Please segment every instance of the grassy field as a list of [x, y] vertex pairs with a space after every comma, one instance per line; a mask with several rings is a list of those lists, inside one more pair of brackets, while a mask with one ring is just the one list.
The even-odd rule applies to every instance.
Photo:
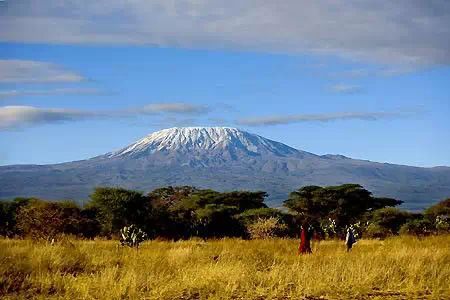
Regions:
[[450, 235], [420, 239], [409, 237], [397, 237], [383, 241], [365, 240], [358, 242], [352, 253], [346, 253], [342, 241], [330, 241], [314, 242], [312, 255], [296, 256], [297, 241], [284, 239], [247, 241], [236, 239], [227, 239], [203, 242], [199, 240], [172, 242], [153, 241], [144, 243], [139, 250], [117, 247], [117, 241], [67, 241], [52, 245], [21, 240], [0, 240], [0, 299], [36, 298], [41, 299], [450, 299]]

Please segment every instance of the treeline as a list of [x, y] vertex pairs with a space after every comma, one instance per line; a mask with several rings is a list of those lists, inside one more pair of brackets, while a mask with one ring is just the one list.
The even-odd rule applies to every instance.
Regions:
[[424, 235], [450, 232], [450, 199], [445, 200], [429, 208], [422, 213], [411, 213], [394, 207], [402, 203], [396, 199], [375, 197], [368, 191], [356, 183], [344, 185], [327, 187], [307, 186], [292, 192], [284, 203], [284, 209], [268, 208], [264, 201], [267, 196], [265, 192], [236, 191], [230, 192], [219, 192], [208, 189], [199, 189], [188, 186], [159, 188], [147, 194], [141, 192], [119, 188], [98, 187], [91, 195], [89, 202], [82, 207], [71, 201], [58, 201], [52, 202], [34, 198], [19, 198], [9, 201], [0, 201], [0, 235], [11, 237], [26, 237], [50, 240], [62, 235], [67, 235], [83, 238], [105, 237], [114, 238], [124, 226], [135, 225], [144, 231], [149, 238], [178, 239], [186, 239], [192, 237], [210, 238], [233, 237], [251, 238], [284, 237], [294, 237], [298, 235], [300, 226], [313, 226], [317, 238], [329, 238], [340, 237], [349, 226], [360, 236], [382, 238], [400, 233], [405, 234]]

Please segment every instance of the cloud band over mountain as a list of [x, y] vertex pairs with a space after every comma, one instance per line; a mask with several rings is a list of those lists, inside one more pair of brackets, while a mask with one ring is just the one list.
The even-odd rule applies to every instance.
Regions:
[[[174, 113], [176, 115], [193, 115], [202, 116], [207, 114], [212, 110], [206, 106], [183, 103], [158, 103], [136, 108], [105, 111], [95, 111], [64, 109], [50, 108], [39, 108], [31, 106], [6, 106], [0, 107], [0, 130], [51, 123], [109, 118], [125, 118], [149, 115], [166, 115], [165, 121], [172, 119], [166, 116]], [[265, 126], [286, 124], [304, 122], [323, 122], [339, 120], [360, 120], [373, 121], [385, 119], [402, 118], [416, 115], [421, 111], [417, 110], [407, 110], [403, 111], [381, 112], [344, 112], [316, 114], [279, 115], [259, 117], [240, 118], [234, 123], [244, 126]], [[193, 119], [189, 119], [191, 123], [195, 123]], [[176, 118], [173, 122], [179, 122]]]
[[13, 128], [68, 121], [75, 121], [108, 118], [119, 118], [134, 117], [142, 115], [175, 114], [198, 114], [205, 113], [210, 109], [206, 106], [183, 103], [156, 103], [137, 108], [105, 111], [94, 111], [51, 108], [41, 108], [30, 106], [6, 106], [0, 107], [0, 130], [4, 130]]
[[357, 120], [374, 121], [383, 119], [402, 118], [412, 116], [417, 114], [420, 112], [412, 110], [410, 111], [377, 112], [341, 112], [335, 113], [313, 114], [278, 115], [259, 117], [244, 118], [237, 120], [237, 124], [248, 126], [265, 126], [287, 124], [305, 122], [324, 122], [340, 120]]

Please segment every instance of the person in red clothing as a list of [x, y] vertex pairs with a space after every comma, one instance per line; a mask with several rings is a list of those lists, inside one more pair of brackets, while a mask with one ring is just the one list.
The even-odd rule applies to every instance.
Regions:
[[308, 254], [312, 253], [311, 246], [312, 231], [312, 227], [309, 224], [305, 223], [301, 226], [300, 246], [299, 244], [298, 254]]

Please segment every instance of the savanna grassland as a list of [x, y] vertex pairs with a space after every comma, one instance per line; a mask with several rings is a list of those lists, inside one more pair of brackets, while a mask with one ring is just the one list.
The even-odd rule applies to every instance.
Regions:
[[296, 256], [297, 241], [292, 239], [251, 240], [229, 239], [203, 241], [193, 240], [175, 242], [155, 241], [145, 242], [139, 250], [117, 247], [118, 241], [91, 241], [71, 240], [61, 241], [53, 245], [25, 240], [0, 240], [0, 298], [7, 299], [35, 298], [40, 299], [450, 299], [450, 236], [434, 236], [421, 239], [405, 236], [379, 240], [363, 240], [358, 242], [351, 253], [346, 253], [342, 241], [331, 241], [313, 242], [313, 255]]

